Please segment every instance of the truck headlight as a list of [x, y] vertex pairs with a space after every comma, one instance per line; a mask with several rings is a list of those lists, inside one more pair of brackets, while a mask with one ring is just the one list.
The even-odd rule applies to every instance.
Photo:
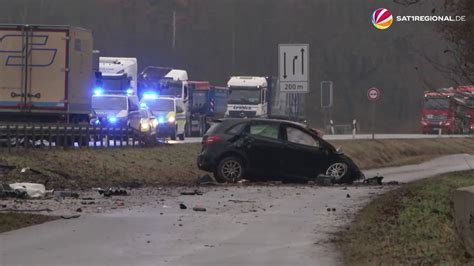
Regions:
[[175, 117], [174, 116], [170, 116], [168, 119], [169, 124], [170, 123], [174, 123], [175, 121]]

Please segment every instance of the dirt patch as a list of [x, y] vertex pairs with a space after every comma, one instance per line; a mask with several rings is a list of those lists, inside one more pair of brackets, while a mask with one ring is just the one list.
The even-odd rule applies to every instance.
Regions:
[[58, 219], [58, 217], [41, 215], [37, 214], [31, 214], [9, 213], [0, 213], [0, 233], [18, 229], [25, 227], [43, 223], [54, 220]]
[[345, 264], [352, 265], [406, 264], [428, 265], [437, 264], [457, 265], [474, 262], [466, 253], [455, 233], [451, 196], [454, 190], [459, 187], [474, 185], [474, 171], [470, 172], [455, 173], [416, 182], [387, 193], [372, 202], [358, 214], [347, 232], [342, 233], [340, 244], [344, 255]]

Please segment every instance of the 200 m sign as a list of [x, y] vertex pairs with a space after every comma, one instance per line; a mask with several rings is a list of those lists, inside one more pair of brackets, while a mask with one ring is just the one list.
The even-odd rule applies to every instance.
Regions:
[[285, 92], [307, 92], [307, 83], [303, 82], [282, 82], [281, 85], [282, 86], [280, 89]]

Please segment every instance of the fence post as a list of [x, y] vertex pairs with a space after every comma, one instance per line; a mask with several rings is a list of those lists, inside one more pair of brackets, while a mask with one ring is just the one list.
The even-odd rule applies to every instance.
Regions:
[[112, 127], [112, 132], [113, 140], [114, 148], [117, 147], [117, 141], [116, 143], [117, 137], [117, 128]]
[[44, 143], [43, 139], [44, 131], [43, 125], [40, 125], [40, 145], [42, 149]]
[[90, 146], [89, 140], [90, 142], [90, 125], [87, 125], [86, 130], [86, 136], [87, 142], [86, 147], [89, 148], [90, 148], [89, 144]]
[[63, 148], [66, 149], [67, 145], [67, 132], [68, 128], [69, 127], [65, 126], [63, 128], [63, 139], [64, 137], [63, 144]]
[[10, 153], [11, 149], [11, 137], [10, 126], [8, 123], [7, 128], [7, 136], [8, 142], [7, 140], [8, 150]]
[[55, 145], [57, 149], [58, 148], [61, 146], [60, 135], [60, 131], [59, 124], [56, 124], [56, 141]]
[[52, 147], [52, 129], [50, 124], [48, 127], [48, 136], [49, 134], [48, 138], [49, 144], [49, 149], [53, 148]]
[[17, 124], [15, 127], [15, 135], [16, 133], [15, 142], [16, 148], [18, 151], [19, 147], [18, 143], [19, 141], [19, 128]]
[[330, 120], [330, 129], [331, 135], [334, 135], [335, 133], [334, 129], [334, 125], [333, 120]]
[[352, 139], [355, 139], [357, 127], [357, 123], [356, 119], [354, 119], [352, 125]]
[[29, 148], [28, 147], [28, 142], [27, 133], [27, 129], [26, 124], [23, 125], [23, 129], [24, 137], [23, 135], [25, 149]]
[[95, 125], [94, 124], [93, 131], [93, 137], [94, 145], [93, 143], [94, 148], [97, 148], [97, 129]]
[[442, 133], [442, 122], [439, 122], [438, 136], [441, 137]]

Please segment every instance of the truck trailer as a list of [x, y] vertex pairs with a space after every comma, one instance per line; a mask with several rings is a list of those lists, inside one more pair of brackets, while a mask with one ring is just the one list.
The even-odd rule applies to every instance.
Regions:
[[92, 32], [86, 29], [70, 26], [20, 25], [0, 25], [0, 121], [17, 122], [59, 122], [72, 123], [87, 122], [91, 106], [91, 96], [95, 81], [93, 70], [93, 41]]

